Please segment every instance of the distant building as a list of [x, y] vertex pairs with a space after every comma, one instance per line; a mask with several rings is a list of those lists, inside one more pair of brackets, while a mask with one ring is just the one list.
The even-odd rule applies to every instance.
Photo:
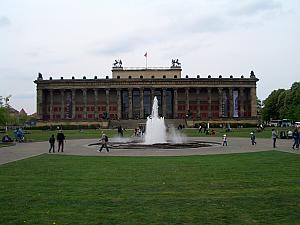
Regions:
[[23, 108], [22, 108], [19, 113], [20, 116], [27, 116], [27, 114]]
[[105, 120], [113, 120], [146, 119], [151, 113], [151, 107], [154, 96], [157, 96], [159, 104], [159, 113], [167, 119], [184, 119], [202, 122], [221, 123], [257, 123], [256, 94], [256, 83], [258, 80], [252, 70], [249, 78], [242, 76], [238, 78], [231, 76], [227, 79], [220, 76], [216, 78], [209, 76], [205, 78], [198, 75], [197, 78], [181, 77], [182, 67], [173, 63], [171, 67], [143, 68], [130, 68], [115, 65], [112, 69], [112, 78], [107, 77], [103, 79], [98, 79], [95, 75], [94, 79], [88, 79], [84, 77], [81, 79], [63, 79], [65, 78], [44, 80], [41, 73], [35, 81], [37, 88], [37, 117], [40, 122], [95, 122]]
[[8, 111], [11, 116], [18, 116], [19, 115], [19, 111], [11, 107], [7, 107]]

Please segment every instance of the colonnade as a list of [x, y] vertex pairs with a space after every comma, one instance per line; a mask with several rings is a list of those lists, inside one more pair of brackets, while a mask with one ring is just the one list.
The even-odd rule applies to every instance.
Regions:
[[[218, 100], [219, 116], [220, 118], [224, 117], [224, 91], [226, 91], [226, 98], [228, 98], [228, 115], [225, 117], [235, 117], [234, 112], [235, 105], [238, 104], [238, 117], [244, 117], [248, 116], [255, 117], [257, 116], [256, 105], [256, 87], [247, 88], [250, 94], [251, 114], [249, 115], [245, 115], [245, 87], [209, 87], [201, 88], [195, 87], [173, 88], [149, 88], [143, 87], [139, 88], [110, 88], [76, 89], [59, 89], [61, 101], [60, 119], [76, 119], [76, 91], [82, 91], [83, 113], [83, 119], [87, 119], [87, 108], [88, 104], [87, 97], [87, 91], [93, 90], [94, 94], [94, 120], [99, 118], [98, 104], [99, 102], [99, 91], [104, 91], [105, 95], [101, 97], [105, 99], [106, 114], [110, 115], [110, 96], [111, 92], [116, 92], [117, 118], [122, 119], [122, 105], [124, 101], [122, 98], [122, 91], [128, 91], [128, 118], [133, 119], [133, 90], [139, 90], [139, 95], [140, 99], [139, 104], [140, 109], [139, 118], [145, 118], [145, 112], [144, 95], [146, 88], [150, 93], [151, 99], [153, 99], [155, 95], [155, 91], [159, 90], [161, 94], [161, 110], [162, 116], [167, 117], [167, 92], [168, 90], [172, 92], [172, 108], [173, 118], [178, 118], [178, 109], [179, 89], [181, 92], [181, 99], [185, 99], [185, 114], [190, 113], [190, 90], [192, 89], [196, 90], [196, 102], [197, 108], [192, 112], [196, 114], [196, 117], [201, 118], [201, 100], [199, 96], [201, 95], [201, 90], [205, 89], [207, 94], [206, 102], [207, 102], [208, 109], [207, 107], [208, 119], [212, 117], [212, 91], [217, 92], [218, 94]], [[53, 111], [54, 99], [54, 89], [47, 89], [47, 93], [45, 89], [37, 89], [37, 113], [39, 118], [42, 119], [45, 114], [49, 113], [49, 119], [53, 121], [54, 109]], [[65, 101], [66, 97], [66, 91], [71, 92], [71, 109], [70, 115], [66, 116], [65, 107], [69, 103]], [[49, 108], [49, 112], [46, 112], [45, 107], [46, 98], [47, 100]], [[238, 94], [238, 98], [234, 99], [233, 94], [236, 90]], [[233, 102], [237, 99], [238, 103]]]

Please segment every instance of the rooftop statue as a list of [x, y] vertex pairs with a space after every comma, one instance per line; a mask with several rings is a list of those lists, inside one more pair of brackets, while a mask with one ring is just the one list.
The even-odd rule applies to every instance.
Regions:
[[174, 60], [176, 59], [172, 59], [172, 67], [180, 67], [181, 65], [181, 64], [178, 59]]
[[122, 60], [118, 59], [120, 60], [115, 60], [114, 64], [113, 62], [113, 67], [117, 67], [121, 68], [122, 66]]

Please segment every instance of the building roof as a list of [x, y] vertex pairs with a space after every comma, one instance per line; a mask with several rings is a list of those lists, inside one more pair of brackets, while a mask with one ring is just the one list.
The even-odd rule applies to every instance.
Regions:
[[22, 108], [19, 113], [21, 115], [27, 115], [27, 114], [23, 108]]

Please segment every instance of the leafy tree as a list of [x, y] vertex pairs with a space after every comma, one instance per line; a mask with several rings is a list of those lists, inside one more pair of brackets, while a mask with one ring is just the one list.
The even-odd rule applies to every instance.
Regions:
[[273, 119], [279, 119], [279, 108], [278, 101], [279, 95], [285, 91], [284, 89], [277, 89], [279, 90], [274, 90], [263, 102], [264, 108], [263, 106], [262, 113], [262, 117], [264, 121], [270, 121], [271, 117]]
[[262, 107], [262, 102], [257, 96], [256, 100], [257, 104], [257, 114], [260, 115], [261, 115]]
[[291, 88], [287, 90], [281, 89], [275, 90], [263, 101], [263, 105], [262, 114], [263, 120], [268, 121], [272, 118], [273, 119], [291, 119], [295, 121], [300, 121], [300, 82], [295, 82], [291, 87]]
[[9, 123], [11, 119], [8, 111], [7, 108], [3, 107], [0, 107], [0, 126], [5, 126]]
[[286, 91], [285, 89], [285, 91], [280, 93], [278, 96], [277, 102], [278, 110], [278, 116], [279, 114], [278, 118], [284, 118], [287, 111], [288, 110], [286, 102], [287, 102], [287, 95], [289, 94], [287, 89]]
[[287, 109], [288, 109], [286, 113], [288, 117], [289, 118], [294, 120], [295, 121], [300, 121], [300, 82], [295, 82], [292, 86], [287, 96], [286, 97], [286, 105]]

